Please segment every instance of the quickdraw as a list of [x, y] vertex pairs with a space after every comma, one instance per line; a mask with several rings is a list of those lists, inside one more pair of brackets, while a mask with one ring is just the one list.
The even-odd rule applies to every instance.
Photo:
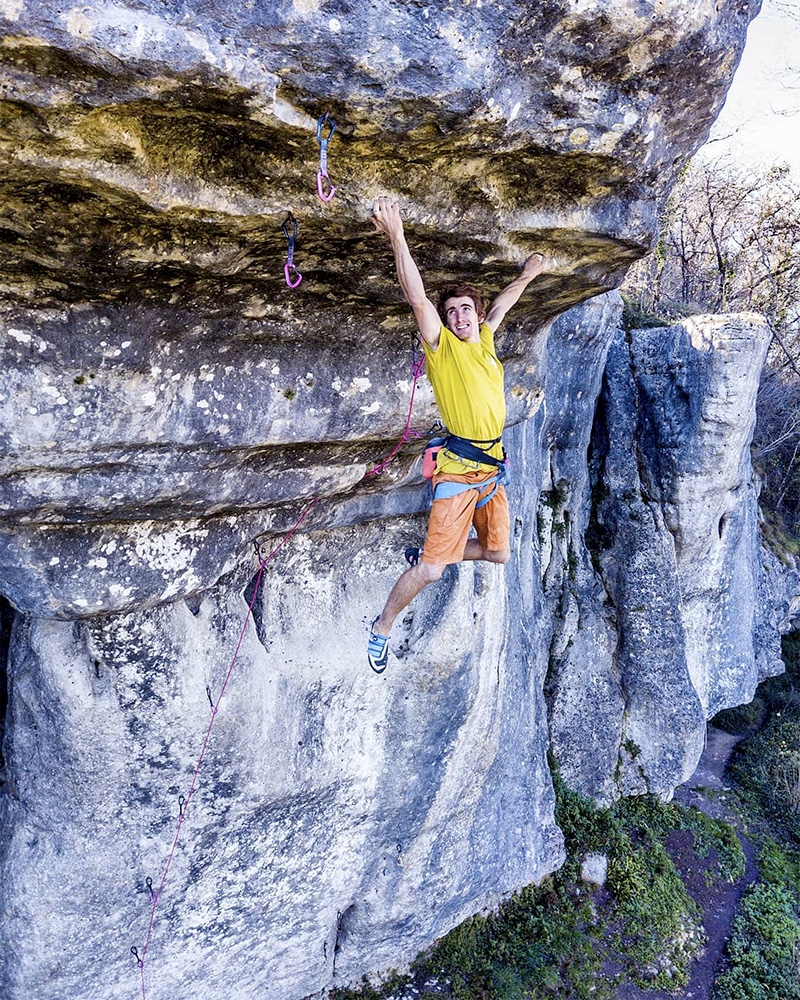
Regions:
[[[320, 149], [320, 164], [316, 179], [318, 196], [324, 203], [331, 202], [336, 190], [328, 175], [327, 158], [327, 151], [328, 145], [336, 129], [336, 126], [327, 111], [318, 119], [316, 136]], [[326, 122], [330, 127], [327, 137], [323, 137], [322, 131]], [[325, 181], [329, 187], [326, 194], [325, 190]]]
[[[284, 271], [286, 283], [292, 289], [298, 287], [302, 280], [302, 275], [297, 269], [294, 263], [294, 253], [298, 232], [298, 225], [296, 220], [291, 212], [289, 212], [281, 227], [288, 243], [287, 259], [284, 267]], [[290, 222], [293, 227], [291, 234], [287, 226]], [[292, 274], [296, 275], [296, 280], [292, 281]]]

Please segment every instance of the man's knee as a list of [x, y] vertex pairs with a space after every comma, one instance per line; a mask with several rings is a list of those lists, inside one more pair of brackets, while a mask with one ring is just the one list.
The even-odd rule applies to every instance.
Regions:
[[485, 559], [491, 562], [501, 564], [505, 564], [509, 562], [511, 555], [510, 548], [506, 548], [501, 550], [485, 550]]
[[445, 566], [426, 562], [422, 559], [413, 570], [408, 571], [417, 573], [420, 579], [424, 580], [425, 584], [436, 582], [440, 579], [443, 573]]

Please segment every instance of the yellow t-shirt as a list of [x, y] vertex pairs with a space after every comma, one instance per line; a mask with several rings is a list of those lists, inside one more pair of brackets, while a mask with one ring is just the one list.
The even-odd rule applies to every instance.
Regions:
[[[483, 322], [480, 326], [480, 343], [469, 343], [462, 341], [442, 324], [437, 350], [432, 350], [425, 342], [426, 370], [443, 422], [450, 433], [474, 442], [487, 441], [501, 437], [506, 415], [503, 367], [495, 355], [493, 330]], [[477, 469], [493, 472], [497, 467], [463, 460], [442, 448], [438, 454], [436, 471], [440, 474], [460, 474]], [[502, 458], [502, 447], [499, 443], [488, 451], [493, 457]]]

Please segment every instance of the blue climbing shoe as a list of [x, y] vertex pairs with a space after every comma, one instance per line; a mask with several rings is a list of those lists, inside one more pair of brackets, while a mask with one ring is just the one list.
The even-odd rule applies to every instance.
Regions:
[[385, 637], [374, 632], [373, 628], [380, 615], [374, 619], [370, 628], [370, 632], [368, 648], [368, 660], [371, 667], [376, 673], [382, 673], [385, 669], [388, 661], [389, 649], [389, 637]]

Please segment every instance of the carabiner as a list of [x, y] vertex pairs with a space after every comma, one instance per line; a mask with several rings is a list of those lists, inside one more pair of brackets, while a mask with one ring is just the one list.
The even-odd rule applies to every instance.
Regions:
[[[299, 286], [303, 279], [302, 276], [293, 263], [287, 260], [284, 266], [285, 281], [289, 288], [293, 289]], [[297, 276], [295, 281], [292, 281], [290, 274], [292, 272]]]
[[[336, 129], [335, 123], [330, 117], [327, 111], [318, 119], [317, 126], [317, 140], [322, 150], [326, 151], [329, 143]], [[322, 133], [322, 129], [326, 121], [330, 124], [330, 130], [327, 137], [323, 138]]]
[[[317, 192], [320, 199], [321, 200], [326, 203], [331, 201], [336, 191], [336, 188], [331, 181], [327, 174], [320, 169], [317, 174], [316, 180], [317, 182]], [[326, 194], [324, 190], [324, 181], [327, 181], [330, 190]]]
[[[281, 226], [283, 232], [293, 251], [294, 248], [294, 244], [297, 238], [298, 232], [298, 224], [292, 212], [288, 212], [286, 218]], [[286, 227], [290, 221], [293, 225], [293, 232], [291, 236]]]
[[[335, 123], [326, 111], [317, 121], [317, 138], [320, 148], [320, 163], [316, 179], [318, 195], [321, 201], [326, 203], [332, 200], [336, 190], [328, 175], [327, 160], [327, 147], [336, 129]], [[326, 121], [330, 127], [327, 137], [323, 137], [322, 133], [323, 127]], [[325, 192], [325, 180], [330, 188]]]
[[[297, 269], [293, 260], [295, 245], [298, 233], [298, 225], [293, 213], [289, 212], [281, 227], [288, 244], [287, 259], [285, 263], [284, 270], [285, 280], [288, 287], [292, 289], [298, 287], [302, 280], [302, 276]], [[287, 224], [291, 222], [293, 226], [293, 230], [291, 234], [287, 228]], [[291, 272], [296, 276], [296, 280], [292, 281]]]

